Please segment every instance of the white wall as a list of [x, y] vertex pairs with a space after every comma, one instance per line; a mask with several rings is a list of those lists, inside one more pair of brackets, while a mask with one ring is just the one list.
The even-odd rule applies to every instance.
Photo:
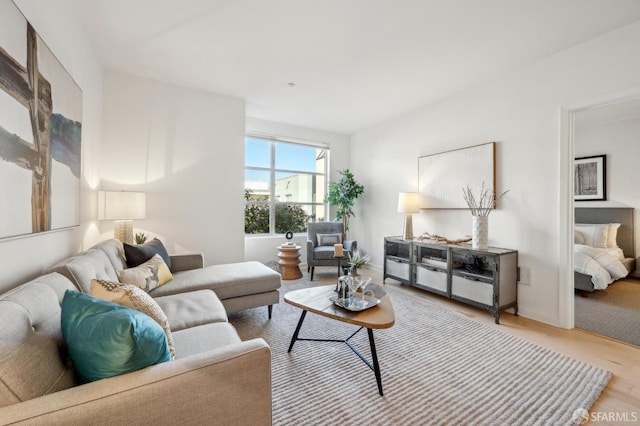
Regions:
[[66, 2], [37, 2], [22, 0], [14, 1], [47, 45], [83, 91], [82, 132], [82, 173], [80, 215], [80, 226], [66, 230], [7, 240], [0, 240], [0, 259], [2, 259], [0, 271], [0, 292], [23, 282], [40, 274], [57, 261], [92, 244], [97, 236], [96, 217], [96, 195], [94, 190], [98, 180], [98, 170], [94, 161], [99, 154], [101, 133], [102, 97], [102, 67], [92, 48], [82, 27], [74, 17], [75, 11]]
[[[417, 161], [420, 156], [492, 141], [497, 141], [497, 190], [511, 190], [497, 210], [491, 213], [489, 221], [490, 245], [519, 249], [519, 266], [531, 275], [528, 283], [519, 285], [520, 314], [543, 322], [559, 324], [559, 286], [568, 284], [559, 280], [559, 272], [565, 265], [559, 265], [561, 197], [567, 196], [560, 189], [560, 107], [581, 104], [606, 95], [640, 86], [640, 56], [636, 54], [640, 39], [640, 21], [630, 25], [545, 59], [525, 68], [508, 73], [493, 81], [440, 102], [362, 131], [352, 136], [351, 169], [365, 186], [370, 189], [356, 205], [358, 218], [353, 223], [352, 236], [359, 240], [359, 245], [372, 254], [374, 267], [382, 268], [383, 238], [389, 235], [399, 235], [402, 231], [402, 215], [396, 212], [398, 192], [416, 190], [418, 177]], [[471, 233], [471, 214], [465, 210], [425, 210], [414, 216], [414, 233], [431, 232], [454, 239]]]
[[[244, 257], [243, 186], [245, 116], [244, 101], [111, 71], [104, 71], [104, 128], [101, 161], [101, 190], [135, 190], [147, 193], [146, 219], [134, 222], [135, 232], [142, 231], [159, 237], [165, 244], [170, 253], [203, 252], [206, 264], [242, 261]], [[113, 237], [111, 222], [101, 222], [102, 239]]]
[[[637, 161], [640, 156], [640, 117], [613, 122], [575, 125], [575, 156], [580, 157], [607, 154], [606, 175], [607, 197], [608, 202], [619, 202], [636, 209], [640, 209], [640, 193], [636, 184], [640, 181], [640, 170], [637, 165]], [[634, 216], [635, 230], [635, 253], [640, 255], [640, 216], [637, 212]], [[609, 205], [607, 202], [592, 202], [591, 205]], [[578, 207], [584, 203], [577, 203]]]
[[[246, 123], [246, 131], [276, 136], [298, 139], [303, 141], [327, 143], [330, 149], [329, 169], [330, 177], [330, 182], [338, 180], [340, 176], [338, 172], [349, 167], [350, 154], [349, 143], [349, 136], [286, 124], [268, 121], [247, 116]], [[269, 261], [277, 260], [277, 246], [286, 240], [281, 236], [246, 236], [245, 241], [245, 260]], [[293, 241], [301, 246], [301, 263], [306, 265], [306, 235], [295, 235]], [[335, 213], [332, 209], [331, 219], [335, 218]]]

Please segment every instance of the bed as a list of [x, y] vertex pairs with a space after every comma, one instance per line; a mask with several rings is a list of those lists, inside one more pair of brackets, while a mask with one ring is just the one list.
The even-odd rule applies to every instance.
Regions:
[[[580, 255], [605, 252], [611, 255], [616, 252], [616, 249], [604, 250], [599, 248], [594, 250], [590, 245], [591, 241], [579, 241], [580, 235], [581, 224], [620, 224], [615, 239], [617, 243], [620, 260], [622, 266], [616, 265], [618, 269], [623, 268], [618, 274], [611, 273], [611, 278], [615, 280], [623, 277], [634, 271], [636, 266], [635, 252], [633, 208], [629, 207], [575, 207], [576, 239], [574, 249], [574, 268], [581, 270], [582, 272], [574, 271], [574, 288], [584, 292], [592, 292], [603, 286], [596, 276], [586, 274], [581, 262], [577, 256]], [[600, 247], [597, 243], [594, 247]], [[593, 285], [595, 280], [597, 284]]]

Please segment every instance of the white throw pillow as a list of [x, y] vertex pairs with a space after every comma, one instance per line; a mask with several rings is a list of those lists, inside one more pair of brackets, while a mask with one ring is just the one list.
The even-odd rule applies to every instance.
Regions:
[[575, 230], [574, 233], [574, 243], [577, 244], [585, 245], [585, 241], [584, 237], [579, 231]]
[[609, 223], [607, 241], [607, 248], [616, 248], [618, 247], [617, 240], [617, 232], [621, 225], [620, 223]]
[[575, 224], [575, 231], [581, 234], [581, 236], [584, 240], [584, 244], [591, 247], [602, 248], [607, 248], [607, 240], [609, 228], [609, 224]]
[[173, 279], [173, 278], [167, 266], [160, 255], [156, 254], [151, 259], [136, 267], [124, 269], [117, 272], [118, 279], [122, 283], [132, 284], [148, 292], [160, 286]]

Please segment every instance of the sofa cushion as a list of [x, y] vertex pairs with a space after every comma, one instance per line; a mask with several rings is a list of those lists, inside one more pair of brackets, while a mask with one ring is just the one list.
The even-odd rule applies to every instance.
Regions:
[[101, 280], [92, 280], [91, 287], [91, 296], [104, 300], [131, 308], [146, 314], [156, 321], [163, 329], [165, 333], [171, 354], [172, 359], [175, 359], [175, 349], [171, 331], [168, 319], [166, 315], [154, 299], [144, 291], [134, 285], [118, 283]]
[[158, 297], [154, 299], [166, 315], [171, 328], [172, 332], [200, 325], [217, 322], [227, 322], [227, 314], [225, 308], [213, 291], [209, 290], [200, 290], [166, 296]]
[[174, 335], [176, 346], [176, 359], [186, 358], [186, 357], [241, 342], [241, 340], [233, 326], [229, 323], [223, 323], [219, 322], [190, 328], [178, 331]]
[[330, 260], [335, 261], [334, 250], [333, 246], [322, 246], [315, 248], [313, 251], [313, 256], [315, 260]]
[[160, 256], [161, 255], [155, 254], [150, 259], [138, 266], [121, 270], [116, 273], [120, 282], [134, 285], [142, 289], [147, 292], [172, 280], [173, 277], [168, 267]]
[[97, 244], [92, 248], [101, 250], [105, 253], [110, 261], [116, 272], [120, 271], [127, 267], [124, 251], [123, 244], [122, 242], [116, 239], [110, 239], [101, 242]]
[[60, 274], [52, 273], [37, 278], [11, 290], [0, 296], [0, 378], [0, 407], [3, 407], [69, 388], [77, 384], [76, 378], [68, 359], [60, 328], [60, 306], [65, 290], [75, 290], [74, 284]]
[[154, 297], [162, 296], [196, 290], [210, 289], [214, 291], [220, 300], [271, 291], [279, 288], [281, 284], [281, 275], [261, 263], [254, 261], [246, 262], [208, 266], [204, 268], [186, 271], [176, 272], [172, 281], [151, 291], [150, 294]]
[[85, 293], [90, 293], [91, 280], [96, 279], [100, 279], [110, 281], [119, 281], [116, 272], [108, 257], [103, 251], [95, 249], [89, 249], [89, 250], [73, 257], [65, 259], [52, 267], [51, 272], [58, 272], [70, 279], [77, 286], [79, 290]]
[[70, 290], [66, 290], [62, 303], [61, 320], [62, 333], [77, 374], [85, 383], [139, 370], [145, 367], [170, 360], [170, 353], [166, 337], [161, 326], [147, 315], [130, 308], [95, 298], [89, 295]]
[[128, 267], [135, 267], [147, 261], [155, 254], [159, 254], [163, 259], [170, 270], [172, 266], [171, 260], [166, 249], [163, 244], [159, 239], [155, 238], [154, 239], [146, 243], [138, 245], [131, 245], [124, 242], [124, 249], [126, 261]]

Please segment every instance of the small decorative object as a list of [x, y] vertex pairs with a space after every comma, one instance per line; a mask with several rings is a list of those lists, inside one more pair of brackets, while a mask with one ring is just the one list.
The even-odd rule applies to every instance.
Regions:
[[287, 240], [291, 240], [293, 237], [293, 232], [291, 231], [287, 231], [285, 235], [285, 237]]
[[331, 182], [329, 185], [329, 190], [324, 200], [330, 205], [337, 207], [336, 216], [336, 220], [342, 220], [344, 227], [345, 239], [349, 228], [349, 218], [356, 215], [352, 212], [355, 201], [364, 191], [364, 187], [356, 182], [352, 173], [347, 169], [339, 172], [342, 176], [338, 182]]
[[343, 257], [343, 246], [340, 242], [339, 244], [334, 244], [334, 257]]
[[147, 235], [141, 232], [135, 234], [135, 240], [136, 244], [143, 244], [145, 243], [147, 239]]
[[574, 163], [574, 174], [575, 178], [574, 187], [574, 201], [583, 201], [606, 200], [606, 155], [599, 155], [597, 156], [575, 158]]
[[480, 256], [470, 255], [466, 255], [464, 258], [464, 268], [470, 272], [474, 273], [479, 274], [486, 270], [487, 268], [486, 262], [484, 257]]
[[352, 252], [354, 253], [349, 253], [349, 264], [351, 267], [351, 275], [358, 276], [357, 269], [364, 266], [369, 263], [371, 259], [370, 256], [360, 249], [357, 249]]
[[480, 191], [480, 196], [476, 199], [469, 185], [462, 188], [463, 192], [463, 196], [473, 216], [472, 237], [472, 246], [474, 249], [485, 250], [488, 248], [488, 215], [496, 206], [497, 201], [501, 199], [509, 190], [505, 191], [496, 197], [495, 191], [491, 188], [485, 188], [483, 181]]

